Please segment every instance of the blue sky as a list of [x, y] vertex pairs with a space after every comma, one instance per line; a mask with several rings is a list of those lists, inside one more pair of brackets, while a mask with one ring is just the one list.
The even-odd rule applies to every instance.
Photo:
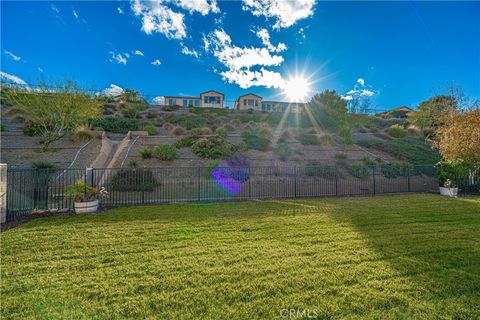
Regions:
[[74, 79], [83, 86], [100, 90], [114, 84], [122, 88], [134, 88], [151, 98], [164, 95], [196, 95], [211, 88], [226, 93], [226, 100], [234, 100], [241, 94], [252, 92], [268, 98], [280, 99], [291, 78], [299, 74], [309, 79], [312, 93], [327, 89], [334, 89], [347, 98], [352, 95], [367, 95], [380, 110], [405, 105], [414, 106], [431, 95], [441, 92], [450, 84], [460, 85], [468, 95], [480, 97], [480, 2], [341, 2], [264, 0], [263, 5], [254, 0], [235, 1], [173, 0], [146, 2], [136, 0], [131, 2], [45, 2], [1, 2], [1, 75], [33, 84], [44, 78], [48, 80]]

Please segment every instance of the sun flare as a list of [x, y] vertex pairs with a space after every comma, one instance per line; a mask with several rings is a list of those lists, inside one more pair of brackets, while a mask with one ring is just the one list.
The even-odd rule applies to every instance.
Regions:
[[285, 88], [283, 90], [283, 94], [288, 98], [290, 102], [303, 102], [307, 98], [310, 91], [310, 84], [307, 79], [301, 76], [296, 76], [287, 80]]

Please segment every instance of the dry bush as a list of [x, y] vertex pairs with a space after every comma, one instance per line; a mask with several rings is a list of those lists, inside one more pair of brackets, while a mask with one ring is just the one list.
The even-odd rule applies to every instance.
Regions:
[[323, 133], [325, 134], [320, 134], [318, 138], [319, 144], [323, 146], [333, 146], [336, 144], [334, 139], [332, 135], [327, 133]]
[[271, 140], [273, 137], [273, 133], [270, 127], [268, 126], [263, 126], [259, 129], [258, 134], [259, 136], [266, 139]]
[[230, 122], [231, 125], [235, 127], [238, 127], [242, 124], [241, 123], [238, 119], [232, 119]]
[[184, 135], [186, 134], [186, 130], [182, 127], [181, 126], [177, 126], [175, 127], [169, 132], [173, 135]]
[[209, 135], [213, 134], [212, 130], [210, 128], [206, 127], [202, 127], [201, 129], [202, 135]]
[[414, 125], [410, 125], [407, 129], [408, 135], [412, 136], [417, 137], [421, 136], [422, 133], [420, 129]]
[[407, 130], [404, 129], [403, 126], [396, 124], [394, 124], [387, 129], [387, 133], [391, 136], [397, 138], [402, 138], [407, 136]]
[[163, 124], [163, 128], [170, 131], [171, 130], [175, 127], [171, 124], [172, 123], [166, 122], [164, 123]]
[[218, 118], [214, 120], [214, 125], [217, 127], [222, 127], [224, 125], [224, 121], [222, 119]]
[[94, 138], [95, 136], [88, 126], [84, 125], [81, 125], [76, 128], [75, 129], [72, 134], [72, 140], [74, 141], [81, 142], [90, 140]]
[[229, 131], [231, 131], [235, 130], [235, 126], [234, 126], [229, 123], [228, 123], [223, 126], [223, 127]]

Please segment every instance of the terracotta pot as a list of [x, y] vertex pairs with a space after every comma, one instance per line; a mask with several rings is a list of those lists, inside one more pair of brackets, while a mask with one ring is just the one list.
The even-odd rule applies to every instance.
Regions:
[[75, 209], [75, 213], [92, 213], [97, 211], [98, 209], [99, 201], [97, 200], [92, 200], [94, 201], [82, 202], [75, 202], [74, 205]]
[[458, 194], [458, 188], [453, 188], [439, 187], [440, 194], [443, 195], [452, 197], [456, 197]]

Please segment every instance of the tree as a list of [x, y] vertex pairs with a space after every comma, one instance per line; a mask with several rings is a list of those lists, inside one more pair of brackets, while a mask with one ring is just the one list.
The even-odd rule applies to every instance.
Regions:
[[345, 100], [333, 90], [326, 90], [316, 95], [310, 100], [309, 106], [311, 110], [319, 124], [325, 127], [334, 129], [338, 128], [342, 125], [345, 120], [346, 113], [347, 107]]
[[72, 82], [69, 81], [64, 84], [57, 85], [55, 91], [51, 90], [46, 84], [42, 84], [39, 88], [32, 91], [16, 87], [6, 88], [2, 88], [2, 96], [8, 104], [12, 106], [12, 111], [21, 116], [35, 129], [36, 134], [40, 136], [43, 146], [42, 150], [45, 151], [51, 143], [63, 137], [64, 135], [78, 126], [84, 124], [89, 120], [100, 116], [102, 103], [95, 97], [85, 94]]
[[458, 109], [458, 105], [457, 100], [454, 95], [438, 95], [421, 102], [416, 111], [412, 112], [408, 115], [409, 122], [413, 124], [422, 129], [429, 128], [436, 128], [442, 124], [442, 117], [447, 114], [457, 109]]
[[441, 121], [443, 124], [437, 128], [435, 137], [433, 144], [439, 151], [443, 158], [454, 162], [463, 161], [469, 163], [480, 163], [480, 109], [473, 109], [465, 112], [455, 110], [442, 116]]

